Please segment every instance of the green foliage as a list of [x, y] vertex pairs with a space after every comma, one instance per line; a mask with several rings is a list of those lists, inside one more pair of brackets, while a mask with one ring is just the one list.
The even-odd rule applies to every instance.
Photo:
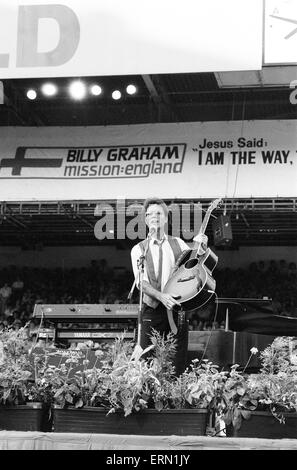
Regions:
[[297, 346], [296, 339], [292, 337], [277, 337], [261, 354], [261, 369], [259, 374], [254, 374], [250, 376], [248, 381], [251, 391], [256, 392], [258, 396], [259, 408], [265, 409], [269, 409], [274, 416], [281, 422], [285, 422], [284, 413], [287, 412], [297, 411]]
[[218, 371], [218, 366], [207, 360], [200, 362], [198, 360], [193, 360], [189, 368], [182, 374], [178, 377], [173, 377], [161, 379], [159, 384], [155, 385], [154, 396], [155, 407], [159, 410], [166, 408], [205, 408], [209, 410], [214, 410], [219, 406], [222, 399], [224, 384], [226, 377], [226, 373], [222, 371]]
[[232, 424], [235, 429], [239, 429], [241, 425], [242, 419], [250, 419], [251, 411], [257, 409], [258, 403], [258, 396], [256, 392], [251, 390], [249, 384], [248, 375], [238, 370], [239, 365], [235, 364], [231, 368], [226, 379], [223, 396], [219, 412], [227, 425]]
[[[213, 412], [228, 425], [232, 424], [237, 430], [241, 425], [243, 419], [249, 419], [253, 410], [269, 410], [280, 422], [284, 422], [284, 412], [297, 411], [297, 345], [293, 337], [277, 337], [261, 354], [261, 368], [258, 374], [248, 374], [235, 363], [229, 371], [219, 370], [218, 366], [207, 360], [193, 360], [190, 366], [177, 378], [174, 373], [173, 359], [176, 349], [176, 341], [171, 333], [165, 338], [156, 331], [152, 332], [151, 340], [152, 344], [145, 350], [125, 340], [123, 334], [111, 343], [102, 343], [95, 352], [96, 362], [90, 367], [90, 349], [83, 345], [77, 350], [60, 350], [53, 347], [48, 347], [41, 351], [34, 348], [28, 339], [26, 327], [16, 331], [10, 328], [0, 332], [0, 405], [21, 404], [32, 401], [38, 401], [49, 405], [54, 404], [64, 408], [71, 406], [79, 408], [85, 406], [103, 407], [107, 413], [122, 411], [124, 416], [148, 408], [160, 410], [171, 409], [203, 408]], [[252, 348], [248, 363], [258, 349]]]
[[151, 342], [153, 346], [152, 354], [153, 358], [153, 364], [155, 373], [159, 380], [171, 379], [174, 375], [174, 367], [172, 363], [176, 349], [176, 339], [175, 341], [174, 336], [171, 332], [165, 337], [157, 331], [153, 329], [151, 336]]
[[[125, 416], [129, 415], [133, 411], [138, 411], [148, 407], [148, 403], [154, 383], [158, 381], [158, 374], [162, 373], [163, 368], [168, 366], [164, 362], [159, 364], [157, 358], [143, 358], [152, 348], [142, 351], [135, 355], [131, 344], [127, 343], [122, 336], [117, 338], [111, 348], [109, 356], [110, 360], [103, 365], [102, 372], [99, 379], [98, 386], [94, 392], [92, 399], [98, 401], [99, 397], [102, 397], [102, 389], [104, 390], [105, 406], [107, 401], [109, 405], [109, 413], [122, 410]], [[164, 353], [161, 342], [157, 345], [158, 354], [163, 357]]]
[[225, 404], [221, 411], [222, 417], [227, 425], [232, 423], [235, 429], [239, 429], [243, 419], [249, 419], [253, 410], [262, 411], [270, 411], [274, 417], [282, 423], [285, 423], [284, 413], [287, 412], [297, 411], [297, 352], [296, 341], [291, 337], [278, 337], [260, 354], [261, 366], [259, 373], [249, 375], [239, 371], [237, 365], [233, 366], [226, 382], [225, 387]]
[[[96, 352], [97, 360], [93, 367], [89, 368], [89, 361], [88, 357], [90, 350], [86, 348], [75, 350], [55, 350], [45, 349], [42, 353], [34, 352], [35, 376], [34, 382], [29, 389], [29, 393], [35, 395], [35, 399], [48, 403], [52, 403], [63, 408], [69, 406], [80, 407], [92, 404], [92, 396], [100, 381], [103, 371], [95, 366], [100, 358], [105, 357], [106, 345], [102, 345], [102, 348]], [[57, 356], [59, 360], [57, 364]], [[56, 357], [54, 361], [51, 360]]]
[[5, 405], [12, 405], [23, 404], [26, 400], [25, 396], [28, 380], [32, 375], [32, 367], [29, 358], [30, 343], [26, 331], [26, 326], [17, 331], [10, 329], [5, 329], [0, 332], [0, 404]]

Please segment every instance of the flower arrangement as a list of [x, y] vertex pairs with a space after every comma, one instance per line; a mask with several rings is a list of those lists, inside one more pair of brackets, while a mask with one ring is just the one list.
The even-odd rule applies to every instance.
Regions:
[[284, 412], [297, 412], [297, 347], [296, 340], [292, 337], [278, 337], [260, 354], [262, 366], [259, 373], [251, 375], [248, 381], [251, 392], [257, 393], [258, 398], [259, 408], [268, 409], [281, 422], [285, 423]]
[[28, 339], [26, 326], [19, 330], [7, 329], [0, 332], [0, 406], [21, 404], [37, 401], [48, 406], [54, 405], [64, 408], [100, 407], [106, 410], [106, 414], [122, 412], [124, 416], [147, 409], [154, 409], [160, 411], [168, 409], [205, 409], [214, 414], [227, 425], [231, 424], [235, 429], [239, 429], [243, 419], [249, 419], [254, 410], [269, 410], [280, 422], [285, 423], [284, 413], [297, 411], [297, 344], [293, 337], [277, 337], [265, 350], [260, 353], [261, 367], [258, 373], [247, 374], [247, 367], [252, 355], [258, 352], [256, 348], [251, 348], [251, 355], [246, 365], [242, 370], [236, 363], [228, 370], [219, 370], [218, 366], [207, 360], [194, 359], [181, 376], [175, 377], [172, 361], [176, 346], [175, 338], [171, 333], [165, 338], [154, 330], [151, 337], [152, 346], [143, 351], [136, 351], [134, 343], [124, 340], [124, 334], [111, 343], [101, 343], [94, 353], [90, 353], [90, 345], [83, 342], [77, 350], [63, 350], [48, 346], [39, 351]]
[[[263, 350], [260, 354], [261, 367], [258, 373], [248, 374], [238, 369], [239, 365], [234, 365], [231, 370], [225, 383], [224, 398], [224, 403], [218, 412], [228, 427], [231, 423], [235, 430], [239, 429], [242, 423], [242, 419], [250, 419], [252, 411], [268, 411], [281, 423], [285, 423], [285, 418], [284, 413], [297, 412], [297, 348], [296, 341], [291, 337], [276, 337], [271, 344]], [[257, 352], [256, 348], [252, 348], [251, 353], [252, 354]]]
[[[102, 372], [98, 377], [98, 384], [92, 396], [91, 403], [103, 406], [102, 398], [105, 398], [104, 406], [109, 408], [109, 413], [122, 410], [126, 416], [133, 412], [148, 408], [156, 410], [194, 408], [213, 410], [217, 407], [220, 400], [226, 373], [218, 371], [218, 367], [206, 360], [201, 362], [194, 360], [189, 368], [179, 377], [175, 376], [172, 361], [176, 346], [176, 341], [171, 333], [165, 338], [156, 331], [153, 331], [151, 337], [152, 346], [135, 356], [130, 344], [118, 338], [110, 349], [109, 356], [102, 368]], [[150, 357], [146, 356], [150, 351]]]
[[57, 352], [51, 351], [46, 353], [41, 357], [36, 354], [34, 361], [36, 370], [35, 375], [35, 381], [31, 388], [41, 399], [47, 397], [56, 405], [63, 408], [71, 406], [78, 408], [86, 406], [92, 406], [104, 408], [108, 414], [121, 411], [125, 416], [148, 408], [157, 410], [190, 408], [211, 409], [215, 410], [221, 398], [222, 388], [226, 377], [226, 372], [219, 372], [217, 366], [206, 360], [201, 362], [194, 360], [190, 367], [179, 377], [175, 376], [172, 361], [176, 346], [176, 341], [171, 333], [165, 338], [154, 330], [151, 337], [152, 344], [146, 350], [135, 353], [134, 343], [124, 340], [124, 335], [118, 337], [114, 342], [103, 345], [95, 351], [96, 361], [91, 368], [88, 357], [89, 349], [83, 349], [77, 351], [67, 350], [59, 352], [61, 358], [58, 365], [50, 364], [50, 358]]
[[251, 390], [249, 380], [249, 376], [239, 369], [239, 364], [234, 364], [229, 371], [224, 385], [223, 396], [218, 412], [219, 415], [227, 426], [232, 424], [235, 430], [241, 428], [242, 419], [249, 419], [252, 411], [256, 410], [258, 406], [258, 396], [256, 392]]
[[103, 369], [97, 366], [98, 359], [103, 356], [106, 345], [102, 345], [101, 349], [95, 352], [96, 356], [96, 360], [92, 368], [88, 368], [90, 361], [88, 357], [90, 353], [90, 348], [82, 342], [77, 350], [45, 349], [41, 351], [37, 350], [33, 351], [32, 355], [32, 359], [34, 363], [34, 380], [28, 388], [30, 394], [40, 401], [59, 406], [63, 408], [69, 406], [73, 406], [77, 408], [92, 405], [92, 396], [99, 383], [100, 379], [103, 374]]

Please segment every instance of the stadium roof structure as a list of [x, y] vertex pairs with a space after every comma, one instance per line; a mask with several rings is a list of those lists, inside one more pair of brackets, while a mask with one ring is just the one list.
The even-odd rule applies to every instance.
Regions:
[[[290, 98], [292, 91], [292, 81], [297, 79], [297, 66], [263, 67], [262, 71], [150, 75], [99, 77], [82, 77], [81, 80], [89, 86], [99, 84], [103, 92], [96, 96], [88, 96], [80, 101], [69, 98], [68, 87], [73, 77], [49, 79], [58, 86], [58, 93], [54, 96], [43, 96], [39, 90], [46, 79], [17, 79], [3, 80], [3, 102], [0, 106], [0, 126], [89, 126], [128, 125], [144, 123], [261, 120], [297, 119], [297, 105]], [[9, 203], [2, 202], [0, 208], [0, 245], [20, 245], [24, 247], [41, 247], [45, 245], [95, 245], [99, 242], [94, 235], [94, 227], [99, 217], [95, 215], [96, 201], [64, 201], [27, 203], [17, 201]], [[297, 246], [297, 194], [295, 199], [231, 199], [226, 201], [224, 206], [216, 211], [215, 216], [225, 213], [230, 215], [233, 233], [233, 240], [230, 250], [240, 246]], [[122, 248], [130, 244], [129, 240], [116, 240], [110, 239], [100, 243], [117, 244]], [[29, 88], [37, 89], [37, 99], [30, 101], [25, 94]], [[128, 84], [135, 84], [138, 93], [131, 95], [124, 92]], [[114, 101], [110, 96], [114, 89], [122, 90], [122, 98]], [[212, 241], [211, 222], [207, 228], [207, 233]], [[206, 209], [211, 201], [201, 200], [202, 205]], [[192, 207], [196, 201], [184, 201]]]
[[[289, 100], [292, 92], [292, 82], [297, 79], [297, 66], [283, 66], [281, 67], [265, 67], [260, 71], [208, 73], [162, 74], [156, 75], [85, 77], [80, 79], [88, 88], [95, 83], [101, 87], [102, 93], [96, 96], [88, 94], [84, 99], [76, 100], [69, 97], [68, 88], [74, 77], [43, 79], [45, 78], [3, 80], [3, 103], [0, 107], [0, 126], [83, 126], [136, 124], [145, 123], [246, 120], [263, 119], [297, 119], [297, 106]], [[44, 96], [40, 91], [43, 84], [49, 81], [57, 86], [57, 94], [53, 96]], [[37, 99], [29, 100], [25, 94], [30, 87], [37, 91]], [[134, 84], [138, 91], [131, 96], [124, 91], [129, 84]], [[118, 100], [112, 99], [111, 94], [116, 89], [122, 92], [122, 98]]]
[[[117, 231], [119, 224], [118, 219], [129, 205], [134, 204], [140, 206], [143, 201], [126, 201], [119, 211], [116, 201], [106, 201], [114, 215], [114, 231], [108, 235], [108, 238], [99, 241], [95, 235], [95, 225], [106, 213], [99, 215], [96, 211], [99, 201], [64, 201], [44, 202], [18, 202], [0, 203], [0, 245], [5, 246], [12, 245], [21, 246], [25, 249], [42, 249], [43, 246], [104, 245], [116, 244], [121, 250], [134, 245], [135, 240], [130, 240], [126, 237], [118, 240]], [[237, 249], [241, 246], [297, 246], [297, 199], [230, 199], [224, 200], [224, 204], [213, 212], [206, 230], [210, 245], [214, 243], [212, 224], [213, 220], [225, 213], [230, 217], [233, 239], [230, 246], [222, 249]], [[202, 217], [212, 201], [204, 199], [202, 200], [193, 200], [165, 201], [169, 205], [173, 202], [181, 207], [182, 204], [187, 205], [188, 209], [182, 219], [183, 225], [193, 232], [194, 226], [194, 212], [200, 203], [202, 210]], [[125, 213], [125, 224], [132, 218]], [[185, 237], [181, 230], [180, 236]]]

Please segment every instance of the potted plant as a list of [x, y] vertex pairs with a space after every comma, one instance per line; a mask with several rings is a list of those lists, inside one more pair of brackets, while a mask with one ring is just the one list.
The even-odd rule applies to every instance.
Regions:
[[[136, 350], [134, 344], [124, 340], [124, 334], [111, 343], [99, 345], [96, 351], [92, 351], [87, 343], [82, 343], [77, 350], [61, 350], [50, 346], [38, 351], [28, 340], [26, 327], [19, 330], [7, 329], [0, 332], [0, 421], [2, 429], [15, 430], [39, 430], [61, 432], [84, 432], [130, 434], [164, 434], [195, 435], [215, 434], [215, 427], [224, 421], [228, 436], [263, 437], [295, 437], [297, 430], [297, 341], [290, 337], [277, 337], [261, 354], [261, 368], [258, 374], [247, 374], [247, 366], [242, 370], [235, 363], [230, 370], [221, 370], [209, 361], [195, 359], [180, 377], [175, 377], [172, 359], [176, 346], [173, 334], [165, 338], [155, 331], [151, 336], [152, 344], [146, 351]], [[252, 347], [250, 359], [258, 350]], [[31, 410], [31, 416], [24, 415]]]
[[33, 372], [32, 363], [30, 359], [30, 349], [31, 345], [28, 339], [26, 327], [16, 330], [9, 328], [5, 329], [0, 332], [0, 425], [1, 429], [10, 430], [35, 431], [43, 430], [43, 424], [44, 410], [43, 403], [28, 399], [28, 388]]
[[[73, 381], [68, 380], [66, 387], [57, 389], [55, 393], [54, 428], [55, 432], [88, 432], [126, 434], [144, 434], [148, 435], [165, 434], [194, 434], [205, 435], [210, 410], [214, 403], [219, 389], [220, 375], [216, 367], [205, 362], [200, 366], [194, 364], [180, 377], [175, 377], [171, 359], [175, 348], [175, 341], [172, 334], [165, 339], [155, 331], [152, 336], [151, 356], [147, 358], [148, 349], [136, 355], [132, 344], [119, 337], [103, 352], [98, 350], [97, 355], [100, 359], [100, 367], [88, 369], [85, 361], [86, 368], [73, 374]], [[61, 403], [60, 399], [62, 391], [68, 389], [68, 398]]]
[[258, 374], [247, 374], [238, 370], [238, 366], [233, 367], [225, 385], [225, 405], [221, 415], [227, 426], [228, 435], [239, 437], [286, 438], [295, 438], [297, 433], [297, 354], [296, 341], [291, 337], [278, 337], [260, 354], [261, 368]]

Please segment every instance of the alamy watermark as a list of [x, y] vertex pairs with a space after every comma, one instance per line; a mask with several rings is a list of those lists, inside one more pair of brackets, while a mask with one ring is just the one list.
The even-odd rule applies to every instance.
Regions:
[[[94, 228], [94, 235], [99, 240], [109, 239], [111, 240], [118, 239], [116, 240], [126, 239], [133, 240], [146, 238], [147, 228], [144, 217], [143, 205], [139, 203], [134, 203], [127, 205], [125, 199], [117, 199], [115, 206], [104, 202], [97, 204], [94, 215], [99, 217]], [[197, 235], [202, 223], [202, 213], [203, 211], [201, 203], [192, 203], [178, 204], [173, 202], [167, 206], [168, 212], [168, 223], [165, 227], [165, 232], [170, 235], [175, 236], [181, 236], [186, 240], [190, 240]]]

